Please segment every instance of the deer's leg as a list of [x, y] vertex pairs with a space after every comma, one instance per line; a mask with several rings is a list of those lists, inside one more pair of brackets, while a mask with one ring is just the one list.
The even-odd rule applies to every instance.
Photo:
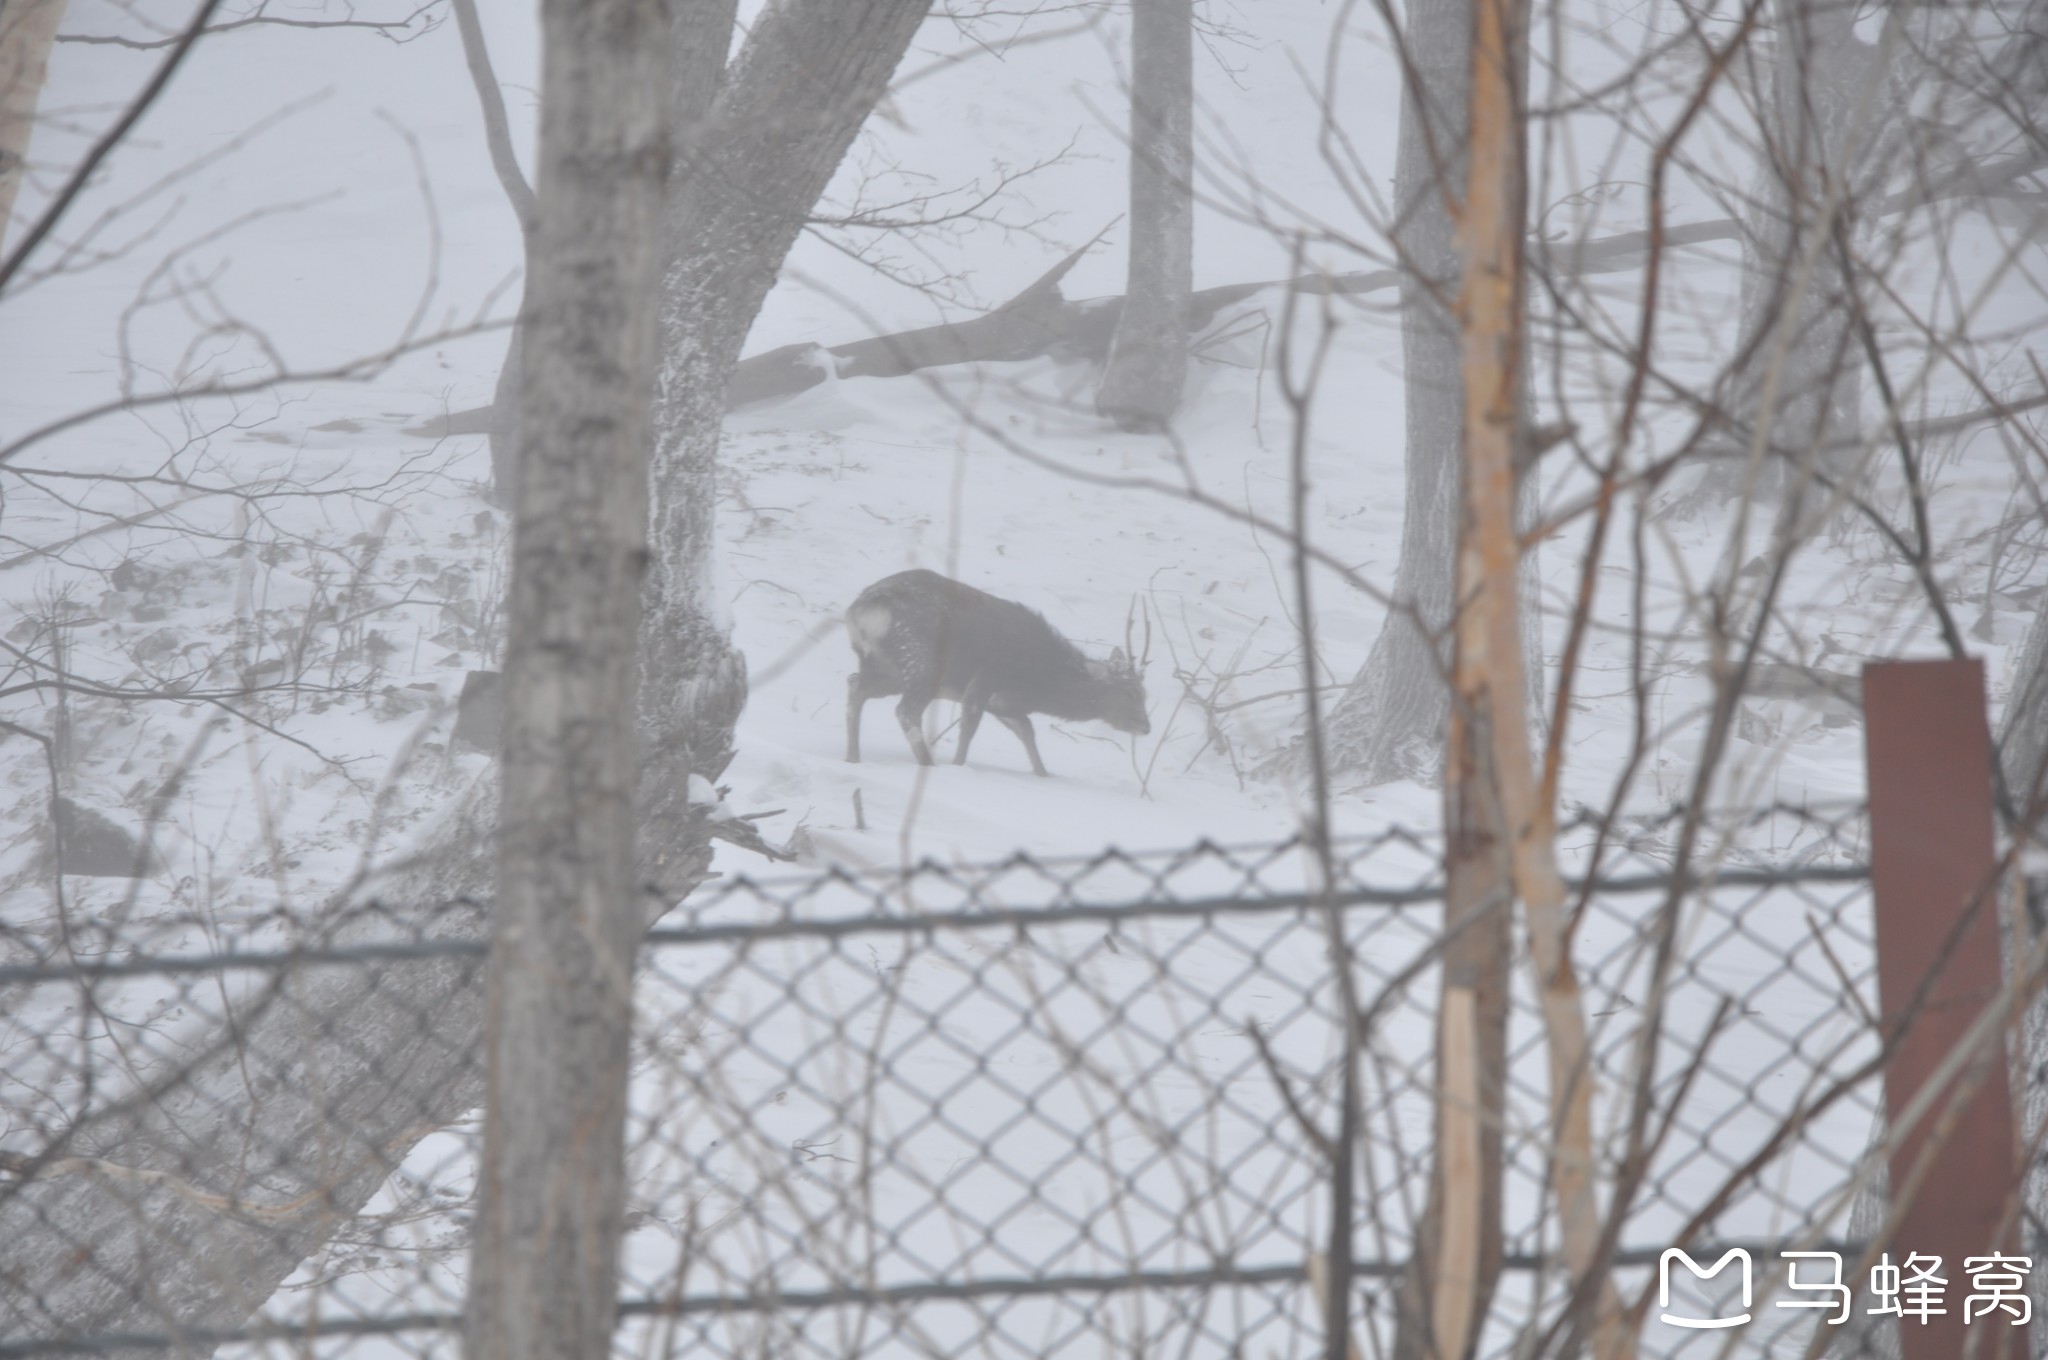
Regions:
[[965, 765], [969, 747], [987, 706], [987, 697], [984, 691], [971, 687], [962, 694], [962, 709], [956, 746], [955, 765]]
[[846, 721], [846, 759], [848, 763], [860, 763], [860, 724], [865, 702], [875, 694], [868, 686], [865, 670], [858, 670], [847, 677], [848, 697]]
[[930, 697], [907, 692], [897, 706], [896, 712], [899, 723], [918, 763], [927, 766], [934, 765], [934, 760], [922, 729], [922, 719]]
[[1010, 715], [995, 711], [995, 716], [1020, 739], [1028, 755], [1034, 773], [1039, 776], [1049, 776], [1048, 772], [1040, 756], [1035, 739], [1035, 733], [1028, 714]]

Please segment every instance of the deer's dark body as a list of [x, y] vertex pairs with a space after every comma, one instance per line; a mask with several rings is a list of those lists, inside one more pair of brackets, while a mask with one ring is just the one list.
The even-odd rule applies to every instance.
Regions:
[[910, 570], [878, 581], [860, 593], [845, 618], [860, 668], [848, 678], [847, 760], [858, 763], [861, 714], [868, 699], [897, 693], [896, 717], [919, 763], [934, 763], [921, 726], [924, 710], [935, 699], [952, 699], [963, 705], [954, 763], [962, 765], [983, 713], [991, 714], [1021, 739], [1036, 774], [1046, 775], [1029, 716], [1035, 713], [1073, 720], [1100, 719], [1121, 731], [1148, 733], [1141, 676], [1121, 648], [1106, 663], [1088, 659], [1037, 612], [925, 570]]

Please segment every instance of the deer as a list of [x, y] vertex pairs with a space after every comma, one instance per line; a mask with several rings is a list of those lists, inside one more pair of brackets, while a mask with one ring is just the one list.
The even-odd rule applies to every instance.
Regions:
[[871, 584], [856, 597], [844, 616], [859, 668], [848, 677], [847, 762], [860, 763], [860, 719], [868, 699], [900, 693], [896, 717], [919, 765], [935, 764], [921, 725], [924, 712], [933, 699], [953, 699], [962, 705], [953, 763], [963, 766], [984, 712], [1019, 736], [1036, 776], [1048, 776], [1029, 716], [1035, 713], [1071, 720], [1102, 720], [1117, 730], [1142, 735], [1150, 732], [1142, 679], [1151, 644], [1149, 613], [1145, 623], [1145, 657], [1132, 660], [1132, 620], [1127, 617], [1124, 644], [1105, 661], [1089, 659], [1036, 611], [926, 570], [904, 571]]

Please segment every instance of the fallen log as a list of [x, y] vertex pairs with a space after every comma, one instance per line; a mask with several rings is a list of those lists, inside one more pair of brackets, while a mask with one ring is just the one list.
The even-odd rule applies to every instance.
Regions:
[[[827, 347], [811, 343], [793, 344], [746, 358], [737, 366], [728, 389], [728, 411], [756, 402], [795, 395], [832, 377], [892, 377], [958, 363], [1015, 361], [1049, 355], [1096, 360], [1105, 357], [1124, 303], [1122, 296], [1070, 301], [1061, 295], [1059, 281], [1082, 257], [1084, 246], [1006, 304], [980, 317]], [[1301, 293], [1358, 294], [1396, 286], [1399, 271], [1391, 269], [1339, 275], [1315, 274], [1292, 279], [1225, 285], [1198, 291], [1191, 297], [1190, 331], [1202, 331], [1225, 308], [1270, 289], [1291, 289]]]
[[[1058, 285], [1100, 234], [1002, 306], [979, 317], [827, 347], [810, 342], [788, 345], [746, 358], [735, 367], [728, 389], [727, 409], [794, 395], [833, 377], [891, 377], [958, 363], [1016, 361], [1054, 353], [1098, 360], [1105, 355], [1124, 301], [1121, 296], [1075, 301], [1065, 299]], [[1627, 232], [1593, 240], [1555, 240], [1532, 244], [1532, 264], [1541, 271], [1574, 278], [1634, 269], [1652, 248], [1667, 249], [1741, 239], [1742, 227], [1732, 218], [1669, 227], [1656, 241], [1648, 231]], [[1272, 288], [1309, 294], [1357, 295], [1395, 287], [1400, 275], [1395, 268], [1227, 285], [1197, 291], [1191, 301], [1190, 328], [1207, 327], [1221, 310]], [[1986, 171], [1952, 175], [1934, 186], [1883, 200], [1878, 211], [1888, 213], [1973, 190], [1984, 193], [2041, 170], [2042, 156], [2015, 157]], [[406, 429], [406, 434], [435, 438], [489, 430], [491, 409], [488, 405], [432, 419]], [[1987, 413], [1973, 413], [1961, 423], [1977, 423]]]
[[[831, 378], [896, 377], [927, 369], [963, 363], [1018, 361], [1052, 354], [1099, 361], [1105, 354], [1121, 313], [1123, 296], [1068, 301], [1058, 285], [1089, 247], [1082, 247], [1001, 307], [977, 317], [827, 347], [810, 341], [791, 344], [748, 357], [736, 365], [726, 392], [728, 412], [754, 403], [796, 395]], [[1197, 332], [1210, 324], [1221, 310], [1270, 289], [1292, 288], [1302, 293], [1358, 294], [1391, 288], [1398, 282], [1398, 270], [1387, 269], [1339, 275], [1315, 274], [1293, 279], [1223, 285], [1195, 292], [1191, 300], [1189, 327]], [[405, 428], [408, 435], [435, 438], [488, 431], [492, 408], [486, 406], [452, 413]]]
[[[1122, 296], [1068, 301], [1059, 284], [1096, 242], [1090, 240], [1002, 306], [978, 317], [830, 346], [809, 342], [790, 344], [745, 358], [734, 369], [728, 388], [726, 410], [793, 396], [832, 378], [895, 377], [952, 364], [1017, 361], [1049, 355], [1096, 360], [1104, 358], [1125, 301]], [[1273, 289], [1312, 295], [1360, 295], [1397, 287], [1401, 272], [1389, 268], [1340, 274], [1315, 273], [1294, 278], [1223, 285], [1197, 291], [1191, 298], [1189, 329], [1202, 331], [1226, 308]], [[1591, 241], [1549, 242], [1537, 247], [1544, 268], [1578, 277], [1634, 268], [1651, 247], [1650, 232], [1637, 231]], [[489, 429], [489, 406], [454, 413], [405, 429], [407, 434], [434, 438]], [[1672, 228], [1662, 236], [1664, 249], [1738, 238], [1739, 224], [1725, 219]]]
[[1068, 302], [1059, 283], [1096, 242], [1092, 241], [1073, 252], [1005, 304], [979, 317], [826, 347], [809, 342], [788, 345], [743, 359], [735, 368], [727, 389], [727, 409], [795, 394], [833, 377], [895, 377], [928, 368], [968, 362], [1020, 360], [1039, 356], [1064, 343], [1084, 346], [1094, 340], [1105, 350], [1123, 299], [1115, 298], [1086, 303]]
[[[746, 358], [736, 368], [728, 389], [727, 409], [794, 395], [833, 377], [893, 377], [959, 363], [1016, 361], [1052, 354], [1098, 361], [1105, 356], [1123, 307], [1123, 296], [1071, 301], [1063, 297], [1059, 283], [1096, 242], [1092, 241], [1072, 253], [1004, 305], [979, 317], [826, 347], [812, 342], [787, 345]], [[1270, 290], [1288, 290], [1307, 295], [1359, 295], [1397, 287], [1401, 272], [1391, 268], [1340, 274], [1314, 273], [1293, 278], [1222, 285], [1197, 291], [1191, 298], [1190, 330], [1204, 330], [1226, 308]], [[1591, 241], [1547, 243], [1539, 248], [1549, 268], [1575, 277], [1634, 268], [1653, 245], [1650, 233], [1638, 231]], [[1661, 243], [1667, 248], [1738, 238], [1739, 226], [1731, 220], [1692, 224], [1667, 230]]]

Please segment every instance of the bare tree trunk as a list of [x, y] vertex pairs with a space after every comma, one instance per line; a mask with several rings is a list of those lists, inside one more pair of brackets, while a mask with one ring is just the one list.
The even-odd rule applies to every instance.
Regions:
[[[527, 267], [532, 266], [539, 208], [512, 149], [512, 127], [489, 50], [483, 43], [483, 20], [477, 16], [477, 0], [451, 0], [456, 26], [463, 36], [463, 60], [469, 71], [469, 81], [477, 90], [477, 107], [483, 111], [483, 138], [492, 152], [492, 165], [518, 219], [518, 232]], [[503, 506], [518, 505], [518, 427], [520, 423], [520, 378], [524, 372], [524, 320], [515, 320], [492, 397], [492, 419], [488, 435], [492, 443], [492, 488]], [[521, 291], [519, 313], [526, 311], [526, 295]]]
[[603, 1360], [616, 1317], [616, 1262], [624, 1215], [624, 1158], [634, 957], [645, 923], [634, 860], [635, 652], [648, 511], [647, 462], [656, 350], [655, 288], [668, 153], [665, 86], [668, 15], [665, 0], [548, 0], [544, 7], [540, 186], [520, 387], [523, 434], [513, 548], [501, 763], [500, 868], [493, 921], [485, 1036], [487, 1099], [464, 1337], [465, 1354], [497, 1360]]
[[1404, 39], [1408, 70], [1404, 79], [1396, 166], [1394, 243], [1403, 269], [1401, 288], [1406, 488], [1400, 555], [1392, 593], [1400, 608], [1389, 615], [1362, 668], [1333, 710], [1329, 733], [1331, 769], [1373, 783], [1433, 776], [1442, 759], [1449, 695], [1446, 657], [1438, 648], [1450, 624], [1459, 488], [1457, 449], [1463, 419], [1459, 339], [1449, 306], [1459, 284], [1451, 210], [1464, 189], [1471, 11], [1461, 0], [1418, 0], [1408, 7]]
[[[746, 693], [744, 660], [730, 647], [728, 619], [713, 585], [712, 559], [717, 457], [728, 377], [756, 312], [815, 203], [887, 83], [927, 10], [930, 0], [786, 0], [763, 13], [714, 100], [690, 72], [715, 69], [723, 50], [679, 54], [675, 72], [679, 161], [668, 209], [669, 264], [661, 295], [663, 354], [655, 407], [656, 514], [652, 526], [642, 700], [649, 774], [642, 805], [653, 826], [690, 826], [695, 820], [679, 770], [715, 780], [732, 757], [731, 734]], [[676, 14], [721, 12], [729, 25], [734, 0], [689, 0]], [[644, 841], [653, 882], [667, 882], [663, 842]]]
[[1573, 1337], [1591, 1332], [1597, 1360], [1620, 1360], [1635, 1353], [1614, 1283], [1599, 1252], [1601, 1226], [1592, 1140], [1592, 1072], [1585, 1016], [1571, 953], [1566, 894], [1556, 860], [1555, 786], [1536, 776], [1527, 706], [1522, 614], [1517, 602], [1521, 562], [1516, 507], [1521, 449], [1530, 436], [1525, 416], [1526, 322], [1526, 50], [1529, 0], [1477, 0], [1473, 25], [1469, 164], [1460, 233], [1463, 267], [1458, 310], [1465, 387], [1461, 516], [1458, 541], [1453, 720], [1473, 749], [1468, 771], [1486, 781], [1455, 796], [1482, 809], [1483, 827], [1507, 831], [1513, 894], [1521, 903], [1546, 1041], [1550, 1106], [1546, 1179], [1556, 1202], [1560, 1241], [1573, 1288]]
[[35, 113], [59, 25], [66, 10], [67, 0], [11, 0], [0, 8], [0, 242], [4, 242], [25, 169], [26, 153], [33, 134]]
[[[230, 1020], [182, 1035], [171, 1051], [193, 1055], [150, 1088], [110, 1101], [56, 1137], [22, 1180], [0, 1184], [0, 1333], [17, 1342], [235, 1328], [268, 1298], [285, 1276], [366, 1202], [422, 1135], [459, 1119], [482, 1098], [481, 1069], [473, 1057], [481, 1022], [481, 967], [473, 956], [381, 966], [308, 969], [282, 975], [261, 1002], [236, 1007]], [[495, 775], [473, 788], [408, 869], [341, 895], [328, 907], [328, 919], [347, 923], [309, 944], [351, 945], [395, 938], [476, 940], [484, 934], [497, 803]], [[70, 1170], [66, 1157], [93, 1157], [152, 1179]], [[382, 909], [359, 910], [373, 895]]]
[[1802, 287], [1797, 277], [1803, 255], [1817, 228], [1826, 173], [1842, 173], [1848, 114], [1856, 96], [1851, 81], [1867, 72], [1869, 47], [1853, 33], [1853, 7], [1778, 0], [1780, 35], [1771, 102], [1780, 161], [1766, 156], [1761, 167], [1755, 209], [1760, 229], [1746, 252], [1743, 286], [1745, 325], [1756, 327], [1758, 363], [1749, 374], [1760, 386], [1783, 327], [1784, 361], [1775, 413], [1752, 405], [1749, 418], [1772, 420], [1771, 443], [1801, 454], [1835, 435], [1853, 435], [1859, 427], [1860, 365], [1851, 347], [1846, 279], [1835, 251], [1824, 246], [1815, 257], [1812, 277]]
[[[0, 1332], [12, 1340], [234, 1328], [260, 1307], [292, 1269], [360, 1209], [421, 1136], [459, 1120], [481, 1101], [482, 989], [474, 959], [304, 970], [284, 977], [269, 1004], [188, 1040], [197, 1058], [163, 1085], [57, 1136], [21, 1177], [0, 1184]], [[708, 582], [716, 451], [726, 383], [744, 336], [812, 204], [883, 88], [925, 10], [925, 0], [788, 0], [764, 13], [714, 103], [706, 95], [730, 42], [733, 0], [674, 0], [673, 86], [696, 91], [697, 122], [670, 126], [680, 148], [667, 207], [671, 258], [661, 289], [662, 358], [656, 389], [650, 579], [644, 596], [638, 713], [640, 876], [675, 901], [707, 873], [713, 829], [688, 794], [691, 773], [715, 774], [729, 758], [745, 680]], [[380, 908], [335, 933], [339, 943], [417, 934], [474, 941], [483, 938], [495, 869], [496, 773], [473, 789], [406, 871], [372, 883]], [[77, 1152], [161, 1177], [136, 1180], [62, 1169]], [[334, 903], [336, 918], [361, 899], [353, 891]], [[193, 1191], [254, 1208], [223, 1210]]]
[[518, 504], [519, 442], [524, 414], [521, 401], [520, 382], [525, 363], [524, 350], [526, 298], [522, 295], [519, 317], [514, 323], [494, 391], [487, 432], [492, 478], [491, 492], [498, 504], [512, 508]]
[[1450, 630], [1459, 523], [1459, 449], [1464, 419], [1461, 342], [1451, 310], [1460, 272], [1451, 213], [1464, 194], [1472, 79], [1470, 6], [1458, 0], [1422, 0], [1409, 6], [1396, 175], [1396, 246], [1401, 264], [1407, 492], [1394, 596], [1406, 609], [1388, 616], [1363, 668], [1336, 707], [1331, 724], [1332, 765], [1375, 782], [1445, 772], [1446, 886], [1444, 929], [1447, 935], [1436, 1040], [1437, 1098], [1431, 1180], [1397, 1309], [1396, 1357], [1459, 1360], [1474, 1344], [1498, 1279], [1501, 1257], [1501, 1126], [1511, 922], [1506, 840], [1495, 800], [1478, 798], [1488, 779], [1485, 735], [1451, 718], [1449, 676], [1436, 641]]
[[2034, 799], [2048, 804], [2048, 781], [2044, 781], [2044, 766], [2048, 766], [2048, 601], [2038, 608], [2021, 649], [1999, 735], [1999, 756], [2007, 789], [2018, 813], [2023, 816]]
[[1097, 410], [1127, 430], [1166, 428], [1179, 405], [1186, 382], [1192, 288], [1193, 206], [1193, 0], [1133, 0], [1130, 166], [1131, 222], [1127, 293], [1097, 398]]
[[[493, 167], [520, 223], [524, 259], [531, 268], [538, 211], [536, 199], [518, 164], [501, 91], [490, 61], [475, 0], [450, 0], [463, 45], [467, 68], [477, 93]], [[517, 443], [521, 419], [520, 384], [523, 371], [523, 316], [514, 325], [494, 393], [488, 432], [494, 490], [499, 502], [509, 507], [517, 505]], [[525, 311], [524, 295], [519, 310]]]
[[[1896, 145], [1897, 135], [1872, 136], [1850, 124], [1868, 81], [1888, 78], [1877, 48], [1856, 36], [1854, 6], [1776, 0], [1776, 49], [1763, 106], [1766, 118], [1742, 241], [1741, 322], [1726, 400], [1729, 429], [1718, 450], [1724, 466], [1706, 471], [1693, 502], [1715, 505], [1739, 494], [1777, 500], [1801, 460], [1833, 479], [1849, 474], [1860, 423], [1862, 358], [1851, 330], [1850, 280], [1834, 241], [1815, 237], [1841, 228], [1843, 240], [1852, 236], [1857, 201], [1864, 189], [1880, 187], [1885, 146]], [[1747, 458], [1753, 448], [1760, 453], [1751, 475], [1727, 475], [1726, 460]], [[1850, 190], [1832, 210], [1827, 201], [1846, 184]], [[1880, 112], [1893, 113], [1892, 101], [1881, 102]]]
[[[1460, 341], [1449, 308], [1460, 280], [1452, 213], [1464, 190], [1470, 8], [1459, 0], [1415, 0], [1403, 31], [1409, 70], [1404, 77], [1395, 184], [1395, 244], [1402, 267], [1401, 298], [1405, 433], [1405, 493], [1400, 550], [1391, 596], [1395, 603], [1364, 662], [1333, 709], [1328, 735], [1331, 770], [1368, 784], [1437, 778], [1444, 759], [1450, 697], [1448, 647], [1458, 520], [1459, 470], [1455, 456], [1463, 420]], [[1534, 512], [1536, 483], [1532, 474], [1519, 483], [1517, 513], [1524, 524]], [[1541, 708], [1541, 672], [1532, 666], [1527, 676], [1531, 706]], [[1525, 644], [1533, 650], [1540, 637], [1533, 610], [1525, 621]], [[1533, 581], [1533, 555], [1525, 573]]]
[[1508, 837], [1501, 821], [1484, 731], [1462, 720], [1454, 707], [1446, 759], [1444, 955], [1435, 1047], [1435, 1100], [1431, 1175], [1423, 1214], [1397, 1301], [1396, 1360], [1462, 1360], [1477, 1344], [1503, 1265], [1502, 1210], [1508, 1002], [1512, 960], [1512, 881]]

